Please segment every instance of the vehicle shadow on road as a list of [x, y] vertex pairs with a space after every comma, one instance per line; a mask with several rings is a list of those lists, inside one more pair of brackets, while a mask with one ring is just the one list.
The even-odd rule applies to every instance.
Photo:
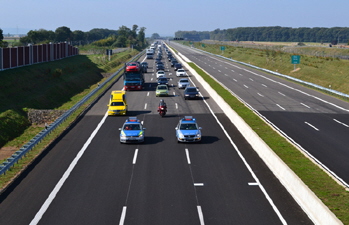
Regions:
[[152, 112], [150, 111], [127, 111], [127, 117], [132, 116], [136, 116], [144, 114], [148, 114]]
[[164, 141], [164, 138], [162, 137], [151, 136], [147, 136], [146, 135], [145, 140], [143, 144], [156, 144]]
[[218, 137], [214, 136], [202, 136], [201, 144], [211, 144], [220, 140]]

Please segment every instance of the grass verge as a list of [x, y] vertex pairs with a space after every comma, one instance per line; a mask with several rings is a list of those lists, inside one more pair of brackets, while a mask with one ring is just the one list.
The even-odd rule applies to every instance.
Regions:
[[[300, 62], [297, 66], [298, 71], [294, 71], [294, 64], [291, 64], [291, 57], [294, 53], [288, 53], [283, 48], [272, 48], [258, 49], [225, 45], [225, 51], [220, 50], [221, 45], [213, 44], [205, 44], [204, 46], [199, 42], [194, 42], [193, 44], [195, 48], [199, 49], [239, 61], [251, 64], [252, 65], [274, 71], [305, 81], [309, 82], [344, 93], [349, 94], [349, 82], [347, 82], [349, 75], [349, 60], [344, 60], [334, 57], [326, 57], [320, 55], [336, 55], [338, 50], [320, 47], [314, 48], [300, 49], [298, 53], [301, 57]], [[189, 45], [189, 42], [184, 42], [181, 44]], [[317, 57], [318, 52], [322, 53]]]
[[347, 191], [335, 181], [326, 173], [306, 157], [283, 137], [279, 135], [279, 134], [248, 108], [207, 74], [199, 68], [193, 63], [188, 63], [230, 106], [241, 117], [245, 120], [245, 121], [269, 146], [297, 175], [324, 203], [344, 224], [349, 224], [349, 192]]
[[[50, 134], [40, 143], [15, 165], [4, 175], [0, 176], [0, 191], [4, 188], [24, 169], [55, 139], [65, 131], [90, 104], [114, 82], [119, 77], [115, 77], [113, 80], [109, 81], [107, 85], [99, 90], [89, 101], [82, 106], [54, 131]], [[123, 66], [126, 61], [140, 52], [134, 51], [132, 52], [123, 52], [118, 54], [118, 56], [114, 55], [114, 60], [103, 64], [95, 64], [92, 59], [88, 59], [89, 63], [87, 67], [83, 67], [82, 73], [86, 76], [94, 76], [90, 71], [92, 67], [95, 74], [98, 72], [100, 79], [95, 80], [94, 84], [89, 83], [85, 84], [85, 89], [78, 93], [72, 96], [68, 95], [69, 91], [63, 91], [66, 95], [62, 95], [62, 99], [70, 99], [67, 101], [59, 101], [62, 103], [54, 109], [69, 109], [94, 89], [97, 87], [98, 83], [103, 82], [107, 77], [103, 78], [100, 74], [100, 72], [113, 73]], [[11, 131], [11, 126], [19, 126], [15, 123], [25, 123], [23, 130], [13, 134], [14, 135], [20, 133], [20, 135], [12, 140], [7, 142], [4, 146], [11, 146], [18, 149], [25, 143], [32, 139], [32, 138], [44, 128], [28, 124], [28, 120], [26, 117], [25, 113], [18, 114], [21, 116], [14, 115], [11, 113], [5, 114], [0, 112], [0, 116], [7, 119], [0, 120], [0, 124], [3, 127], [7, 127], [8, 129], [2, 131], [2, 135]], [[65, 86], [61, 84], [64, 89], [71, 89], [71, 83], [66, 82]], [[16, 108], [21, 109], [24, 105], [17, 102]], [[23, 102], [28, 102], [29, 100], [24, 96]], [[56, 65], [57, 64], [47, 63], [52, 65], [44, 65], [48, 67]], [[72, 77], [77, 76], [76, 74], [71, 74]], [[7, 115], [11, 115], [11, 117], [6, 117]], [[92, 58], [96, 56], [88, 56]], [[26, 68], [31, 70], [34, 68]], [[86, 58], [86, 55], [81, 57]]]

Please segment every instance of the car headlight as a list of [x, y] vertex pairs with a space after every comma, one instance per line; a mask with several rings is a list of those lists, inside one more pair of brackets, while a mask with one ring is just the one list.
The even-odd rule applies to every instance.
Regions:
[[184, 136], [181, 132], [179, 133], [178, 134], [178, 138], [184, 138]]
[[123, 131], [120, 133], [120, 137], [124, 137], [122, 138], [126, 137], [126, 135]]
[[201, 133], [197, 133], [196, 136], [196, 137], [200, 138], [201, 137]]
[[139, 134], [139, 137], [143, 137], [144, 133], [142, 130]]

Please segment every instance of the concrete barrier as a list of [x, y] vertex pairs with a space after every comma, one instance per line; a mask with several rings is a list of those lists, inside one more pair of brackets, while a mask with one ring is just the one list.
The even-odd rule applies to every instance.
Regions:
[[[328, 208], [303, 182], [276, 154], [248, 125], [224, 100], [199, 74], [186, 63], [191, 61], [178, 52], [178, 59], [193, 75], [207, 91], [225, 113], [230, 120], [236, 127], [270, 169], [309, 217], [315, 224], [332, 225], [343, 224]], [[229, 91], [226, 87], [205, 71], [210, 76], [219, 83], [226, 89]]]

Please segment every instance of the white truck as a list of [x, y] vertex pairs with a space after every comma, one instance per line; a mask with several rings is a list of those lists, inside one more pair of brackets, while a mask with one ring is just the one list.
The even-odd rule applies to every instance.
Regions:
[[154, 50], [152, 49], [147, 49], [146, 52], [146, 58], [149, 59], [153, 59], [154, 57]]

